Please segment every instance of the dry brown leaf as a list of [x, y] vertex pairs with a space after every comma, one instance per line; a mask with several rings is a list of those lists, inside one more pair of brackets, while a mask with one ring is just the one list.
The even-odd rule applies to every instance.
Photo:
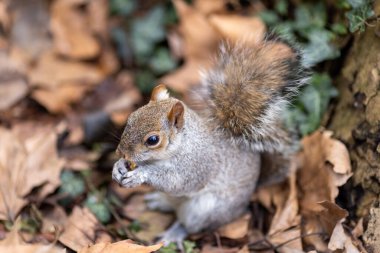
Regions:
[[150, 192], [153, 190], [150, 186], [145, 185], [141, 185], [133, 188], [126, 188], [122, 187], [117, 183], [113, 181], [112, 183], [111, 181], [111, 189], [118, 195], [120, 199], [125, 200], [133, 194], [142, 194]]
[[141, 225], [143, 229], [136, 233], [137, 238], [150, 242], [154, 240], [157, 235], [164, 231], [173, 221], [173, 217], [171, 214], [167, 214], [148, 210], [145, 202], [143, 193], [151, 190], [151, 188], [144, 186], [137, 187], [134, 191], [131, 188], [130, 191], [123, 190], [121, 187], [114, 184], [115, 187], [120, 194], [119, 195], [124, 199], [133, 194], [128, 200], [126, 205], [123, 208], [124, 215], [134, 220], [138, 220]]
[[201, 253], [237, 253], [239, 252], [239, 248], [233, 248], [215, 247], [207, 244], [203, 246], [201, 250]]
[[230, 223], [225, 225], [218, 229], [220, 236], [232, 239], [240, 239], [246, 236], [248, 232], [250, 219], [251, 219], [251, 214], [247, 214]]
[[287, 182], [282, 185], [288, 188], [288, 189], [279, 188], [273, 196], [273, 202], [276, 207], [276, 212], [274, 216], [270, 227], [269, 234], [273, 234], [280, 231], [284, 231], [291, 227], [298, 225], [300, 221], [298, 199], [297, 192], [295, 172], [292, 172]]
[[148, 253], [156, 251], [160, 249], [163, 245], [164, 244], [158, 244], [150, 246], [144, 246], [132, 243], [134, 242], [130, 240], [123, 240], [125, 241], [121, 241], [114, 243], [99, 243], [92, 246], [82, 248], [78, 253]]
[[35, 67], [30, 69], [28, 75], [31, 85], [37, 88], [32, 93], [32, 97], [34, 98], [52, 112], [55, 113], [67, 111], [71, 103], [78, 101], [83, 98], [83, 94], [101, 81], [104, 77], [104, 75], [100, 69], [91, 64], [64, 60], [58, 57], [51, 52], [47, 52], [42, 55]]
[[144, 196], [143, 194], [136, 194], [131, 196], [127, 203], [123, 208], [123, 215], [131, 219], [137, 219], [141, 216], [143, 212], [147, 211], [147, 208], [145, 203]]
[[[216, 30], [211, 25], [205, 16], [195, 8], [189, 5], [182, 0], [173, 0], [174, 5], [180, 19], [180, 23], [178, 28], [179, 32], [183, 39], [183, 54], [185, 58], [185, 65], [174, 72], [167, 75], [162, 78], [162, 82], [164, 83], [176, 91], [183, 92], [187, 91], [190, 87], [198, 84], [200, 79], [199, 73], [198, 72], [200, 68], [208, 68], [211, 64], [211, 58], [216, 52], [220, 40], [220, 36]], [[200, 31], [199, 27], [203, 27]]]
[[328, 233], [330, 237], [332, 233], [334, 229], [334, 228], [339, 221], [340, 220], [348, 216], [348, 212], [344, 209], [343, 209], [336, 204], [328, 201], [324, 201], [318, 203], [323, 209], [319, 211], [318, 210], [319, 222], [327, 233]]
[[287, 243], [277, 249], [278, 252], [303, 252], [302, 248], [301, 231], [299, 226], [301, 222], [301, 218], [299, 214], [299, 208], [298, 204], [295, 173], [292, 173], [287, 182], [277, 186], [276, 190], [273, 194], [273, 203], [276, 209], [275, 214], [271, 222], [271, 225], [268, 233], [270, 242], [276, 246]]
[[123, 126], [125, 123], [129, 115], [133, 110], [134, 109], [134, 105], [138, 103], [141, 99], [141, 95], [138, 89], [137, 88], [133, 88], [125, 91], [116, 98], [110, 101], [105, 107], [105, 111], [109, 114], [111, 115], [111, 119], [114, 124], [118, 126]]
[[141, 224], [142, 228], [143, 229], [136, 233], [136, 237], [144, 241], [151, 242], [153, 242], [156, 237], [160, 234], [166, 230], [173, 221], [173, 215], [162, 213], [161, 212], [145, 211], [138, 217], [139, 224]]
[[[0, 178], [0, 220], [14, 220], [16, 216], [21, 209], [27, 202], [24, 198], [34, 187], [41, 186], [39, 193], [41, 199], [58, 187], [60, 183], [60, 174], [64, 161], [58, 158], [56, 149], [57, 139], [56, 133], [52, 127], [38, 128], [34, 130], [32, 136], [30, 133], [26, 134], [21, 132], [27, 132], [32, 130], [25, 127], [20, 127], [12, 131], [0, 127], [0, 174], [2, 175]], [[24, 139], [23, 136], [31, 135]]]
[[82, 0], [57, 0], [52, 3], [51, 14], [51, 31], [53, 35], [55, 48], [58, 53], [70, 58], [77, 59], [87, 59], [96, 57], [100, 52], [100, 46], [94, 35], [90, 29], [92, 20], [89, 20], [89, 16], [83, 13], [83, 6], [87, 7], [88, 1]]
[[47, 2], [43, 0], [26, 1], [24, 0], [13, 0], [9, 1], [12, 7], [11, 9], [12, 21], [10, 35], [10, 46], [17, 49], [22, 57], [23, 59], [19, 62], [26, 65], [33, 60], [38, 58], [43, 52], [51, 47], [51, 39], [49, 33], [49, 7]]
[[333, 251], [340, 250], [345, 253], [360, 253], [361, 251], [360, 252], [356, 246], [355, 247], [350, 236], [346, 234], [342, 225], [343, 220], [341, 220], [335, 227], [331, 236], [330, 240], [328, 244], [328, 249], [332, 250]]
[[209, 18], [210, 23], [214, 26], [217, 31], [227, 40], [233, 43], [238, 43], [242, 41], [251, 43], [252, 45], [259, 44], [264, 38], [266, 30], [266, 26], [260, 18], [252, 17], [247, 17], [236, 15], [211, 15]]
[[17, 65], [13, 63], [13, 61], [3, 54], [0, 54], [0, 110], [5, 110], [9, 108], [25, 97], [29, 89], [23, 74], [18, 71]]
[[[182, 0], [173, 0], [173, 2], [180, 19], [179, 30], [184, 40], [184, 54], [186, 60], [209, 60], [211, 54], [212, 55], [216, 52], [218, 44], [221, 38], [217, 31], [213, 27], [209, 22], [205, 16], [193, 7], [189, 5]], [[203, 29], [199, 29], [200, 26]]]
[[226, 2], [223, 0], [206, 0], [208, 1], [200, 0], [195, 0], [194, 3], [194, 7], [198, 10], [205, 15], [207, 15], [217, 13], [222, 13], [226, 12]]
[[60, 155], [65, 158], [66, 161], [65, 166], [67, 169], [79, 171], [88, 169], [92, 167], [97, 159], [101, 156], [99, 152], [93, 152], [95, 151], [90, 152], [82, 147], [80, 146], [72, 146], [70, 147], [64, 148], [60, 150]]
[[30, 79], [30, 83], [35, 87], [48, 88], [54, 88], [59, 86], [63, 83], [81, 83], [82, 85], [89, 84], [96, 84], [100, 82], [104, 77], [104, 76], [98, 68], [92, 65], [87, 63], [65, 60], [57, 56], [52, 52], [45, 52], [41, 57], [35, 68], [30, 69], [28, 75]]
[[[334, 204], [335, 199], [338, 194], [338, 187], [344, 184], [352, 174], [349, 156], [348, 152], [344, 144], [331, 138], [332, 133], [327, 131], [317, 131], [311, 135], [304, 138], [302, 142], [303, 150], [299, 156], [302, 161], [302, 165], [297, 174], [298, 178], [300, 205], [301, 214], [304, 220], [302, 234], [319, 233], [330, 236], [333, 229], [339, 220], [346, 216], [347, 212]], [[321, 236], [308, 236], [303, 239], [308, 244], [312, 244], [317, 250], [322, 251], [327, 250], [327, 246]]]
[[344, 144], [337, 140], [331, 138], [333, 132], [325, 131], [317, 131], [313, 134], [302, 139], [303, 150], [301, 154], [301, 159], [303, 162], [302, 168], [298, 172], [299, 184], [303, 195], [301, 199], [301, 205], [307, 209], [313, 208], [313, 206], [317, 206], [317, 203], [325, 200], [333, 202], [338, 194], [338, 187], [344, 184], [352, 175], [349, 154]]
[[297, 190], [295, 168], [296, 162], [295, 159], [292, 163], [291, 173], [287, 181], [282, 183], [262, 188], [257, 192], [256, 197], [268, 210], [275, 209], [275, 213], [270, 226], [268, 234], [268, 240], [275, 246], [292, 240], [291, 242], [287, 243], [277, 251], [284, 252], [294, 250], [294, 252], [298, 251], [302, 252], [301, 232], [299, 226], [301, 222], [301, 218], [299, 214], [299, 210]]
[[299, 253], [304, 252], [303, 250], [302, 243], [301, 230], [299, 227], [295, 227], [284, 231], [282, 231], [269, 236], [269, 241], [276, 247], [276, 252], [285, 253], [292, 253], [290, 252]]
[[64, 232], [59, 236], [59, 241], [66, 246], [76, 251], [78, 251], [89, 245], [91, 245], [95, 242], [96, 236], [95, 234], [96, 230], [100, 225], [95, 216], [86, 208], [82, 208], [75, 206], [71, 214], [66, 223], [64, 228]]
[[200, 76], [199, 71], [205, 66], [210, 65], [211, 60], [204, 64], [200, 61], [188, 61], [181, 67], [177, 70], [163, 77], [160, 81], [162, 83], [173, 89], [178, 92], [184, 93], [188, 91], [192, 87], [198, 85], [200, 81]]
[[6, 237], [4, 240], [0, 241], [0, 252], [9, 253], [64, 253], [67, 251], [66, 250], [58, 247], [53, 244], [49, 245], [37, 244], [30, 244], [24, 243], [18, 233], [18, 226], [19, 228], [18, 222], [16, 222], [11, 231]]
[[90, 25], [91, 30], [94, 32], [99, 39], [102, 46], [98, 62], [101, 70], [107, 75], [114, 73], [115, 71], [119, 69], [119, 61], [116, 55], [110, 42], [108, 19], [109, 17], [109, 10], [108, 6], [109, 2], [108, 0], [93, 0], [88, 2], [88, 12], [89, 16], [88, 18]]
[[89, 25], [92, 31], [98, 34], [104, 39], [108, 36], [108, 32], [107, 31], [108, 27], [107, 25], [107, 21], [109, 17], [109, 13], [108, 2], [110, 1], [104, 0], [90, 0], [92, 1], [87, 1], [88, 5], [88, 15]]
[[61, 83], [61, 85], [57, 87], [50, 89], [37, 89], [33, 92], [32, 97], [36, 100], [52, 113], [66, 112], [69, 111], [70, 105], [73, 103], [80, 101], [83, 97], [86, 91], [90, 90], [90, 86], [81, 85], [81, 83]]
[[43, 216], [41, 232], [44, 233], [49, 233], [53, 234], [57, 233], [57, 229], [59, 233], [60, 232], [62, 231], [67, 221], [67, 215], [65, 211], [62, 207], [58, 205], [53, 205], [55, 206], [50, 206], [41, 211]]

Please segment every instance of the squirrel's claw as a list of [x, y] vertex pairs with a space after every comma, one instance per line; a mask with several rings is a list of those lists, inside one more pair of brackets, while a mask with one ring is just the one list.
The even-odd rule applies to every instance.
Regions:
[[143, 182], [139, 176], [136, 174], [139, 174], [135, 171], [129, 171], [122, 177], [121, 181], [121, 185], [124, 187], [128, 188], [132, 188], [142, 184]]
[[166, 247], [170, 242], [176, 243], [177, 247], [181, 252], [186, 252], [184, 251], [183, 242], [186, 237], [187, 237], [188, 233], [184, 227], [177, 221], [171, 226], [171, 227], [161, 234], [159, 236], [157, 240], [155, 241], [159, 242], [163, 242]]

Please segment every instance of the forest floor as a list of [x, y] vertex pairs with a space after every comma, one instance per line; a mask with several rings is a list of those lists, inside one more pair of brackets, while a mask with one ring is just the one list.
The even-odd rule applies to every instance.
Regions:
[[[261, 41], [269, 26], [281, 23], [290, 37], [300, 37], [306, 52], [317, 57], [307, 64], [315, 70], [310, 85], [295, 102], [296, 106], [288, 114], [287, 123], [289, 127], [296, 129], [301, 137], [300, 150], [293, 160], [289, 177], [285, 182], [260, 188], [253, 194], [249, 208], [245, 215], [215, 231], [192, 235], [184, 242], [185, 253], [240, 252], [367, 252], [363, 242], [376, 241], [376, 223], [364, 220], [369, 210], [353, 210], [351, 205], [352, 171], [349, 152], [344, 144], [334, 137], [334, 133], [321, 127], [330, 101], [339, 95], [332, 84], [336, 73], [332, 59], [341, 64], [344, 51], [352, 38], [349, 29], [363, 29], [363, 22], [352, 23], [356, 16], [350, 18], [350, 27], [344, 21], [344, 12], [332, 26], [327, 23], [326, 9], [332, 8], [330, 3], [325, 8], [322, 0], [318, 5], [296, 4], [291, 1], [194, 1], [190, 6], [181, 0], [169, 1], [77, 0], [14, 0], [0, 2], [0, 199], [0, 252], [141, 252], [173, 253], [178, 251], [175, 244], [164, 246], [155, 240], [174, 220], [174, 214], [148, 210], [143, 195], [153, 190], [147, 186], [126, 189], [111, 180], [112, 165], [117, 159], [115, 151], [128, 115], [148, 100], [151, 89], [159, 83], [164, 83], [178, 96], [190, 103], [187, 90], [199, 82], [198, 66], [210, 67], [221, 40], [234, 44], [246, 34], [252, 34], [247, 40]], [[288, 4], [298, 7], [290, 22], [285, 15]], [[342, 12], [356, 11], [358, 7], [347, 5]], [[371, 8], [364, 15], [371, 17]]]

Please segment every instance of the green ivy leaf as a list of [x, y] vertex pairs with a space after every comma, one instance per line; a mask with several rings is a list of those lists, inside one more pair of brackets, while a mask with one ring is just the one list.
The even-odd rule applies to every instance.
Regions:
[[351, 7], [347, 0], [339, 0], [335, 2], [336, 6], [340, 9], [349, 9]]
[[327, 12], [325, 6], [322, 2], [318, 2], [318, 3], [314, 5], [306, 4], [300, 5], [295, 11], [295, 25], [296, 29], [305, 34], [307, 34], [308, 30], [318, 28], [323, 28], [326, 26], [327, 22]]
[[367, 1], [365, 0], [347, 0], [347, 1], [353, 8], [357, 8], [367, 3]]
[[61, 177], [61, 185], [59, 189], [59, 193], [66, 194], [71, 197], [74, 198], [84, 193], [85, 191], [85, 184], [84, 180], [80, 174], [75, 173], [72, 171], [64, 170], [61, 174], [60, 179]]
[[330, 32], [326, 30], [322, 29], [316, 29], [311, 31], [308, 35], [309, 43], [305, 46], [304, 51], [304, 64], [308, 67], [314, 66], [314, 65], [323, 61], [337, 58], [340, 54], [340, 52], [334, 45], [330, 43], [334, 35]]
[[276, 12], [268, 10], [264, 10], [266, 11], [263, 11], [258, 14], [259, 16], [263, 21], [265, 23], [269, 26], [271, 26], [277, 24], [279, 21], [280, 20]]
[[175, 244], [176, 243], [171, 243], [167, 245], [168, 246], [163, 247], [158, 251], [161, 253], [177, 253], [177, 248]]
[[330, 100], [338, 95], [337, 91], [332, 84], [331, 78], [326, 74], [320, 74], [316, 73], [311, 77], [310, 84], [305, 87], [295, 102], [293, 107], [286, 111], [284, 120], [286, 125], [290, 129], [297, 129], [303, 136], [308, 134], [312, 132], [318, 128], [323, 115], [327, 108]]
[[138, 71], [135, 78], [136, 80], [137, 85], [140, 91], [145, 94], [149, 94], [151, 92], [155, 85], [155, 77], [152, 73], [151, 71], [147, 70], [140, 70], [142, 71]]
[[176, 63], [171, 56], [170, 53], [168, 49], [163, 47], [159, 47], [161, 48], [157, 49], [153, 56], [149, 62], [150, 69], [151, 68], [154, 72], [154, 73], [159, 75], [174, 69], [176, 67]]
[[183, 243], [184, 248], [185, 252], [186, 253], [194, 253], [194, 248], [195, 250], [196, 245], [195, 243], [191, 241], [185, 240]]
[[141, 223], [137, 220], [135, 220], [131, 223], [130, 223], [128, 227], [131, 232], [137, 233], [142, 230]]
[[353, 33], [357, 31], [364, 32], [366, 23], [365, 23], [367, 19], [372, 17], [376, 14], [372, 8], [371, 4], [368, 3], [361, 6], [353, 9], [347, 13], [346, 12], [346, 16], [349, 21], [349, 29], [351, 33]]
[[341, 23], [336, 23], [331, 26], [331, 30], [335, 33], [339, 35], [346, 35], [347, 33], [347, 29], [345, 25]]
[[91, 193], [93, 194], [89, 194], [85, 202], [85, 206], [89, 208], [94, 215], [96, 216], [99, 221], [103, 223], [107, 223], [109, 222], [111, 218], [111, 214], [107, 206], [107, 203], [105, 203], [105, 199], [100, 197], [98, 193]]
[[129, 16], [136, 8], [136, 1], [134, 0], [110, 0], [110, 8], [111, 14], [118, 15]]
[[286, 15], [288, 11], [288, 1], [286, 0], [277, 0], [275, 4], [275, 9], [278, 13], [282, 15]]
[[295, 33], [294, 23], [290, 21], [284, 21], [286, 22], [282, 22], [273, 27], [273, 31], [280, 36], [290, 42], [296, 43], [296, 41], [298, 41], [296, 36]]
[[134, 50], [136, 55], [148, 56], [153, 52], [155, 43], [162, 41], [165, 37], [165, 32], [164, 28], [165, 16], [164, 8], [161, 6], [156, 6], [146, 15], [142, 18], [138, 19], [132, 23], [131, 33], [132, 39], [132, 46]]

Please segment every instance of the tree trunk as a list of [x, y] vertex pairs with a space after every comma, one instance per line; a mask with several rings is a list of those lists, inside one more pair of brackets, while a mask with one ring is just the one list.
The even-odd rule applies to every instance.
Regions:
[[[349, 189], [352, 200], [356, 195], [361, 197], [355, 208], [355, 214], [359, 217], [365, 217], [365, 227], [366, 231], [363, 238], [368, 248], [369, 252], [380, 252], [380, 162], [380, 37], [379, 33], [380, 25], [378, 22], [377, 27], [368, 27], [364, 33], [356, 35], [349, 50], [342, 70], [337, 80], [336, 84], [340, 92], [339, 100], [330, 117], [328, 128], [333, 130], [336, 137], [342, 140], [349, 147], [353, 169], [353, 185], [356, 186]], [[378, 16], [380, 13], [380, 1], [375, 1], [375, 11]]]

